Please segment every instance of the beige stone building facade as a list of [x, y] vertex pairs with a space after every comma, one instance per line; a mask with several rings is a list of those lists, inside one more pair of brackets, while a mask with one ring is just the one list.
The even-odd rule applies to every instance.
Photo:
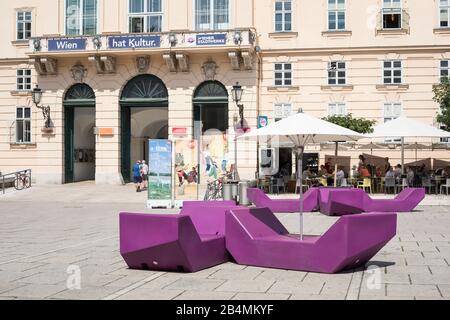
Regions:
[[[64, 183], [94, 179], [99, 184], [116, 184], [129, 180], [132, 162], [146, 157], [145, 143], [150, 138], [191, 139], [213, 127], [233, 138], [235, 118], [239, 111], [232, 98], [231, 89], [238, 81], [244, 90], [242, 101], [246, 123], [253, 129], [257, 127], [259, 117], [267, 117], [269, 123], [301, 109], [318, 117], [351, 113], [355, 116], [373, 119], [380, 123], [404, 115], [435, 126], [439, 107], [433, 100], [432, 88], [443, 77], [448, 77], [450, 64], [450, 1], [379, 0], [46, 0], [14, 0], [0, 2], [3, 17], [0, 23], [0, 171], [8, 172], [31, 167], [37, 183]], [[254, 178], [259, 158], [256, 145], [248, 142], [238, 142], [238, 166], [241, 177]], [[432, 145], [434, 149], [418, 151], [418, 158], [450, 159], [445, 140], [418, 139], [407, 143], [417, 142]], [[42, 104], [51, 108], [51, 128], [45, 128], [41, 110], [34, 106], [31, 93], [36, 84], [43, 90]], [[385, 146], [375, 154], [390, 157], [393, 164], [399, 162], [400, 150], [395, 149], [396, 139], [375, 140]], [[334, 152], [323, 145], [308, 148], [310, 154], [320, 159]], [[290, 150], [276, 150], [281, 165], [294, 166]], [[350, 157], [353, 165], [361, 151], [352, 146], [340, 154]], [[406, 162], [415, 160], [415, 150], [406, 152]], [[234, 154], [234, 142], [227, 145], [229, 154]], [[197, 129], [196, 123], [203, 123], [203, 129]]]

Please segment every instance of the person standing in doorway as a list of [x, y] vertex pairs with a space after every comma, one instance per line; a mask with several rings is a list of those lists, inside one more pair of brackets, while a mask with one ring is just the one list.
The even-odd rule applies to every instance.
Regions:
[[145, 160], [142, 160], [141, 171], [142, 181], [142, 188], [143, 190], [147, 190], [148, 188], [148, 173], [149, 169], [148, 165], [147, 165]]
[[141, 161], [139, 160], [137, 160], [133, 167], [133, 178], [136, 188], [136, 192], [141, 192], [141, 185], [142, 181], [141, 172]]

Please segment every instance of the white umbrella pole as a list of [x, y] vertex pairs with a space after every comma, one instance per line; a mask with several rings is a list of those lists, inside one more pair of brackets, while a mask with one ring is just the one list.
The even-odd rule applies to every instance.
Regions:
[[405, 155], [404, 142], [405, 140], [403, 136], [401, 139], [401, 160], [402, 172], [402, 176], [405, 172], [404, 165], [404, 153]]
[[303, 186], [302, 188], [303, 180], [303, 165], [302, 160], [303, 162], [303, 157], [304, 147], [300, 146], [297, 151], [298, 157], [298, 174], [300, 181], [300, 240], [303, 240], [303, 228], [304, 230], [303, 221]]
[[338, 155], [338, 142], [335, 142], [335, 160], [334, 177], [334, 187], [337, 187], [337, 175], [338, 161], [337, 163]]

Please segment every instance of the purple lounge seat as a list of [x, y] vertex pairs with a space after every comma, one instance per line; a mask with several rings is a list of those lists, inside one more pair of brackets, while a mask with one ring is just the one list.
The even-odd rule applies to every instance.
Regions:
[[130, 269], [140, 269], [164, 271], [194, 272], [228, 261], [229, 257], [225, 247], [225, 212], [231, 208], [240, 208], [235, 205], [221, 206], [223, 203], [196, 202], [185, 205], [180, 214], [166, 215], [120, 213], [120, 252]]
[[360, 215], [342, 216], [323, 236], [306, 236], [303, 241], [291, 235], [268, 208], [257, 208], [253, 209], [232, 209], [226, 213], [226, 247], [238, 264], [283, 269], [325, 273], [335, 273], [347, 269], [360, 267], [368, 261], [391, 239], [395, 236], [397, 216], [395, 213], [374, 213], [367, 215]]
[[366, 192], [361, 189], [347, 189], [319, 188], [319, 200], [320, 212], [327, 215], [338, 215], [355, 214], [365, 212], [409, 212], [415, 209], [424, 198], [425, 196], [425, 188], [405, 188], [401, 193], [397, 195], [395, 199], [372, 199]]
[[[300, 211], [300, 204], [299, 199], [271, 199], [261, 190], [257, 188], [249, 188], [247, 191], [247, 196], [250, 201], [258, 207], [264, 207], [269, 208], [272, 212], [281, 213], [292, 213]], [[303, 207], [303, 212], [311, 212], [318, 209], [318, 202], [319, 188], [311, 188], [304, 194]]]

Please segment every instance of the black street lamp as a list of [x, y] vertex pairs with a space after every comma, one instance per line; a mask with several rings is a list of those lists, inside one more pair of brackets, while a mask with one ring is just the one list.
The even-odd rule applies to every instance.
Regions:
[[231, 90], [233, 99], [237, 106], [239, 110], [239, 113], [241, 125], [241, 129], [244, 129], [244, 108], [243, 104], [240, 104], [240, 103], [242, 99], [243, 91], [242, 86], [238, 83], [240, 82], [236, 82], [236, 83]]
[[32, 98], [33, 102], [37, 108], [41, 109], [42, 111], [45, 122], [45, 128], [51, 128], [51, 127], [50, 106], [38, 106], [41, 102], [43, 93], [42, 89], [40, 89], [37, 84], [36, 86], [32, 92]]
[[239, 119], [236, 113], [233, 118], [235, 134], [234, 153], [235, 160], [233, 174], [233, 180], [237, 181], [239, 178], [237, 167], [237, 140], [238, 122], [240, 117], [241, 130], [242, 129], [244, 129], [244, 108], [243, 104], [240, 104], [242, 98], [243, 92], [242, 86], [237, 82], [236, 82], [231, 91], [233, 99], [237, 106], [239, 110]]

